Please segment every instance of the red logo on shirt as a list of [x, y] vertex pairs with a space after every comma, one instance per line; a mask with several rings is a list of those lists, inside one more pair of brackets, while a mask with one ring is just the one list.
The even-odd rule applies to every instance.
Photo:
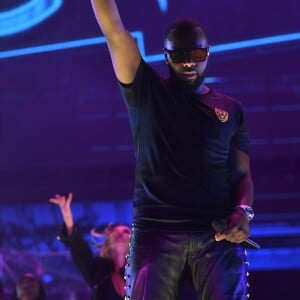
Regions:
[[229, 113], [225, 111], [215, 107], [215, 111], [216, 115], [220, 121], [224, 123], [225, 122], [228, 120], [229, 114]]

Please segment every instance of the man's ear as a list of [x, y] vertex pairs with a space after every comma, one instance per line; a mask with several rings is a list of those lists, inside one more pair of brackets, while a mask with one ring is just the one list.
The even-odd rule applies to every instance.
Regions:
[[210, 45], [208, 45], [207, 50], [208, 48], [207, 53], [207, 59], [210, 55]]

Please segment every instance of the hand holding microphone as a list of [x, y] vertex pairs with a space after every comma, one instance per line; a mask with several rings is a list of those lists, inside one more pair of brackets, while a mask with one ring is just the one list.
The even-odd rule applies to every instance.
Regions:
[[[227, 226], [226, 225], [226, 221], [222, 219], [214, 219], [212, 222], [212, 226], [216, 231], [221, 233], [225, 231]], [[256, 249], [260, 249], [260, 245], [251, 239], [249, 238], [248, 238], [242, 243], [252, 248]]]

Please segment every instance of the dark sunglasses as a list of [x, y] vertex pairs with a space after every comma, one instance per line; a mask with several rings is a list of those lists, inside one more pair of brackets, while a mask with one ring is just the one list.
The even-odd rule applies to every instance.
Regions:
[[164, 48], [163, 51], [168, 54], [170, 58], [173, 63], [183, 63], [187, 61], [187, 60], [191, 58], [196, 62], [201, 62], [205, 61], [208, 55], [208, 48], [203, 48], [185, 49], [181, 49], [171, 50]]

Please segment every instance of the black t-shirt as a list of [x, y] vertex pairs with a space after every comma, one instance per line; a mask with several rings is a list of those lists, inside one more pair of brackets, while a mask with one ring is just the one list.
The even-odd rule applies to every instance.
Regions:
[[184, 91], [177, 86], [173, 86], [170, 80], [161, 78], [153, 69], [142, 60], [133, 83], [129, 85], [120, 85], [127, 106], [134, 143], [136, 160], [136, 178], [133, 205], [133, 213], [134, 223], [141, 227], [152, 227], [175, 230], [208, 230], [213, 217], [223, 217], [229, 214], [233, 206], [232, 191], [232, 184], [230, 178], [229, 158], [231, 151], [235, 148], [247, 153], [249, 146], [248, 133], [244, 122], [242, 109], [239, 102], [230, 97], [211, 90], [206, 94], [198, 94]]

